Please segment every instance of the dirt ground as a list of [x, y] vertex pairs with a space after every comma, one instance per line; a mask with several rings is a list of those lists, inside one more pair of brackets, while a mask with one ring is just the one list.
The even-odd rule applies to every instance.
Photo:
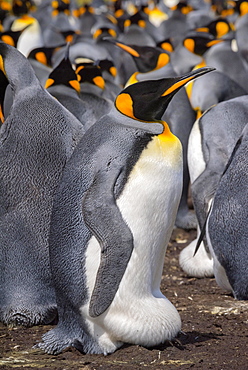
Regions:
[[17, 328], [9, 329], [0, 324], [0, 369], [61, 369], [82, 370], [99, 369], [103, 370], [112, 369], [130, 369], [134, 370], [141, 369], [210, 369], [219, 370], [223, 369], [244, 370], [248, 368], [248, 302], [234, 300], [232, 296], [226, 295], [216, 284], [214, 279], [202, 279], [188, 278], [180, 269], [178, 263], [178, 257], [180, 250], [188, 244], [196, 235], [196, 231], [187, 232], [181, 229], [174, 229], [166, 255], [162, 283], [162, 291], [177, 308], [181, 316], [183, 333], [180, 334], [175, 342], [161, 345], [155, 348], [148, 348], [132, 345], [125, 345], [113, 354], [107, 356], [99, 355], [82, 355], [76, 350], [70, 349], [57, 356], [47, 355], [38, 350], [31, 349], [33, 345], [41, 339], [41, 335], [52, 326], [38, 326], [31, 328]]

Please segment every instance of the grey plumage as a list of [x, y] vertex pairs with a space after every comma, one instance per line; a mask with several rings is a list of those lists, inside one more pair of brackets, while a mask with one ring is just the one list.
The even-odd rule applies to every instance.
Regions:
[[56, 314], [56, 304], [50, 269], [48, 253], [48, 235], [50, 224], [50, 218], [54, 193], [60, 178], [62, 170], [83, 132], [81, 123], [42, 88], [27, 59], [14, 48], [0, 42], [0, 53], [3, 60], [5, 73], [13, 92], [13, 104], [6, 120], [1, 128], [0, 137], [0, 161], [1, 165], [0, 184], [0, 320], [9, 325], [22, 325], [29, 326], [41, 323], [50, 323]]

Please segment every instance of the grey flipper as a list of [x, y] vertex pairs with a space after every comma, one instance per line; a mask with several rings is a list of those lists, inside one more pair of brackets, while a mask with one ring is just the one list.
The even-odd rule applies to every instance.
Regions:
[[101, 258], [100, 265], [98, 270], [94, 289], [91, 297], [89, 313], [93, 317], [99, 316], [107, 309], [113, 300], [125, 271], [133, 249], [133, 237], [129, 228], [123, 219], [119, 209], [116, 204], [113, 189], [116, 181], [119, 176], [121, 169], [114, 168], [114, 174], [116, 178], [109, 178], [112, 172], [99, 171], [93, 183], [84, 196], [82, 207], [83, 207], [83, 216], [85, 223], [99, 242], [101, 247]]

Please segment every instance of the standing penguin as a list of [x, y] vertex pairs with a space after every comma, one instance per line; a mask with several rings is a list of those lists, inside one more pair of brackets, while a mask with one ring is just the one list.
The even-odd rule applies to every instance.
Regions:
[[[221, 102], [208, 110], [195, 122], [189, 138], [188, 153], [188, 160], [191, 183], [192, 196], [194, 207], [196, 213], [199, 226], [198, 231], [203, 229], [212, 200], [223, 172], [236, 143], [242, 132], [247, 122], [248, 106], [248, 96], [244, 95], [236, 98]], [[198, 277], [213, 276], [213, 262], [206, 241], [200, 244], [199, 252], [195, 253], [197, 240], [194, 240], [185, 248], [181, 252], [179, 258], [179, 263], [182, 269], [190, 276]]]
[[206, 228], [206, 232], [208, 243], [213, 260], [213, 267], [215, 278], [219, 286], [233, 293], [235, 299], [248, 300], [248, 250], [247, 246], [248, 234], [248, 188], [247, 184], [248, 170], [248, 159], [247, 155], [248, 149], [248, 124], [246, 124], [241, 136], [236, 145], [229, 161], [218, 185], [211, 209]]
[[50, 234], [50, 261], [56, 290], [59, 318], [58, 326], [44, 335], [43, 341], [37, 345], [48, 353], [59, 353], [65, 348], [72, 346], [85, 353], [112, 353], [125, 342], [147, 346], [153, 346], [175, 337], [182, 327], [178, 311], [161, 292], [160, 287], [165, 252], [174, 224], [182, 189], [182, 150], [180, 142], [171, 132], [167, 124], [161, 118], [174, 94], [189, 81], [212, 70], [212, 68], [203, 68], [180, 77], [146, 81], [128, 86], [117, 97], [113, 109], [94, 124], [84, 135], [67, 164], [57, 191], [52, 214]]
[[21, 325], [28, 326], [51, 322], [56, 314], [56, 299], [50, 272], [48, 242], [49, 227], [54, 193], [59, 181], [62, 170], [77, 143], [83, 134], [82, 124], [47, 92], [41, 86], [29, 62], [17, 49], [4, 43], [0, 42], [0, 62], [1, 100], [4, 96], [4, 90], [9, 82], [13, 93], [13, 103], [7, 118], [1, 113], [2, 124], [0, 132], [0, 281], [0, 320], [8, 325]]

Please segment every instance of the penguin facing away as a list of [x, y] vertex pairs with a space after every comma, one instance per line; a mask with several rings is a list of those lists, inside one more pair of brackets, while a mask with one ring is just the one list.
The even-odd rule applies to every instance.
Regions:
[[213, 68], [203, 68], [180, 77], [157, 80], [144, 81], [127, 87], [117, 97], [113, 109], [89, 128], [76, 148], [66, 166], [54, 200], [49, 241], [50, 249], [50, 262], [56, 289], [59, 319], [58, 326], [45, 334], [37, 346], [49, 354], [55, 354], [70, 346], [75, 347], [83, 353], [112, 353], [125, 342], [149, 346], [156, 345], [176, 336], [181, 327], [180, 317], [176, 309], [160, 291], [160, 284], [166, 247], [173, 228], [182, 189], [182, 151], [180, 141], [171, 133], [167, 124], [160, 119], [171, 99], [176, 92], [189, 81], [211, 71]]
[[0, 179], [0, 321], [10, 326], [19, 325], [29, 326], [50, 323], [56, 315], [56, 299], [50, 271], [48, 241], [51, 213], [54, 193], [60, 178], [64, 166], [77, 143], [84, 133], [81, 123], [60, 104], [43, 89], [27, 59], [15, 48], [4, 43], [0, 42], [1, 96], [4, 88], [9, 83], [13, 91], [13, 103], [8, 116], [3, 122], [0, 132], [0, 164], [1, 168]]
[[248, 268], [247, 264], [248, 256], [247, 242], [248, 238], [248, 203], [247, 181], [248, 165], [247, 153], [248, 151], [248, 125], [247, 123], [238, 141], [218, 185], [211, 208], [206, 227], [206, 234], [211, 254], [213, 258], [213, 267], [215, 278], [219, 286], [226, 290], [232, 292], [235, 298], [241, 300], [248, 300]]

